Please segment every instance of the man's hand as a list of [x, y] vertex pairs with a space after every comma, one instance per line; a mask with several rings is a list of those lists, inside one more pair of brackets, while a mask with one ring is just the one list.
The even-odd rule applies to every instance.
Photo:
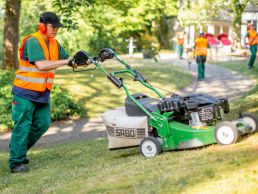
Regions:
[[69, 57], [68, 60], [68, 66], [69, 66], [75, 69], [77, 68], [77, 64], [73, 61], [73, 57]]
[[77, 66], [88, 66], [91, 62], [91, 60], [89, 60], [89, 56], [88, 55], [85, 51], [81, 50], [82, 51], [78, 51], [74, 56], [74, 57], [71, 58], [68, 63], [68, 66], [70, 66], [74, 68], [77, 68]]

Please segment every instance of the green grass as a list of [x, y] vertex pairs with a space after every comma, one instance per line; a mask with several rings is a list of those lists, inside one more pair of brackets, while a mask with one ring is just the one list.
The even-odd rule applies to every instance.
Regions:
[[23, 174], [10, 174], [6, 164], [8, 159], [8, 153], [0, 153], [1, 162], [0, 165], [0, 192], [5, 194], [34, 193], [215, 193], [257, 193], [258, 189], [258, 143], [258, 133], [244, 138], [239, 143], [229, 146], [225, 146], [213, 145], [201, 148], [181, 151], [174, 151], [166, 152], [159, 156], [150, 159], [140, 156], [138, 148], [115, 151], [107, 151], [107, 139], [87, 141], [82, 141], [64, 145], [57, 145], [46, 148], [34, 148], [28, 153], [31, 160], [30, 168], [31, 172]]
[[[138, 148], [127, 149], [111, 152], [107, 150], [107, 139], [84, 141], [62, 145], [49, 146], [48, 148], [33, 148], [28, 155], [31, 160], [30, 168], [31, 172], [24, 174], [10, 174], [7, 165], [9, 154], [6, 152], [0, 152], [0, 192], [5, 194], [12, 193], [112, 193], [202, 193], [226, 194], [231, 193], [237, 194], [244, 193], [256, 194], [258, 190], [258, 133], [243, 137], [237, 144], [226, 146], [213, 145], [196, 149], [166, 152], [159, 156], [150, 159], [140, 156]], [[112, 105], [106, 104], [119, 99], [121, 106], [125, 94], [120, 94], [116, 88], [110, 83], [106, 79], [100, 72], [94, 71], [92, 79], [90, 72], [73, 74], [67, 69], [61, 69], [58, 75], [58, 82], [64, 82], [64, 86], [73, 91], [77, 91], [78, 96], [87, 103], [91, 103], [96, 97], [104, 101], [96, 105], [103, 106], [96, 110], [92, 107], [96, 114], [102, 109], [106, 109]], [[147, 66], [147, 64], [141, 63], [136, 67], [143, 68], [143, 74], [150, 78], [154, 85], [161, 81], [160, 86], [168, 90], [177, 89], [184, 86], [174, 86], [174, 89], [172, 83], [179, 83], [179, 79], [175, 81], [175, 77], [166, 72], [171, 69], [165, 65], [153, 65], [159, 70], [154, 70], [152, 66]], [[256, 87], [244, 96], [231, 102], [232, 111], [231, 116], [237, 113], [237, 107], [239, 107], [239, 102], [247, 111], [257, 113], [257, 108], [258, 88]], [[257, 80], [258, 66], [252, 71], [246, 70], [246, 66], [242, 66], [237, 62], [231, 63], [220, 63], [219, 65], [244, 73], [251, 78]], [[159, 80], [162, 75], [165, 80], [171, 80], [171, 86], [169, 81]], [[113, 94], [106, 97], [108, 93]], [[84, 91], [85, 84], [88, 84]], [[91, 94], [83, 93], [88, 91]], [[132, 85], [132, 89], [137, 89]], [[160, 71], [164, 72], [161, 76]], [[154, 79], [152, 75], [156, 76]]]
[[[241, 112], [250, 112], [254, 113], [258, 115], [258, 85], [256, 84], [254, 88], [243, 96], [239, 98], [232, 100], [230, 103], [231, 112], [227, 115], [226, 119], [231, 119], [236, 118], [240, 111]], [[248, 69], [247, 66], [248, 61], [244, 60], [246, 61], [240, 61], [220, 62], [219, 62], [215, 64], [235, 71], [243, 74], [258, 83], [258, 64], [257, 59], [253, 69]]]
[[[60, 84], [71, 92], [73, 96], [82, 102], [87, 110], [89, 118], [98, 116], [105, 111], [111, 108], [123, 106], [125, 97], [126, 96], [123, 89], [117, 89], [106, 77], [106, 75], [97, 69], [92, 71], [75, 73], [69, 68], [58, 69], [55, 82]], [[187, 86], [191, 83], [193, 78], [191, 74], [171, 64], [156, 64], [152, 60], [132, 59], [128, 58], [124, 60], [134, 68], [140, 70], [143, 75], [147, 78], [149, 82], [155, 86], [159, 87], [172, 92], [176, 92]], [[158, 96], [143, 86], [138, 82], [134, 82], [132, 77], [127, 74], [124, 78], [124, 81], [129, 90], [132, 94], [137, 93], [142, 93], [150, 95], [157, 98]], [[124, 67], [120, 64], [119, 66], [117, 62], [105, 62], [104, 66], [108, 71], [117, 70]], [[165, 96], [171, 95], [171, 93], [160, 90]], [[93, 65], [88, 68], [93, 68]]]

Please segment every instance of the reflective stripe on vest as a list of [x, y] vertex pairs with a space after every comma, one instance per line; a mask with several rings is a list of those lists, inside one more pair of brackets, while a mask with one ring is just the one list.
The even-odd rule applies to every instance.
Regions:
[[[35, 78], [29, 77], [18, 75], [15, 77], [23, 81], [28, 82], [37, 83], [42, 84], [46, 82], [46, 79], [44, 78]], [[52, 78], [47, 78], [47, 83], [53, 83], [54, 81], [54, 79]]]
[[249, 37], [248, 35], [248, 39], [249, 45], [254, 45], [258, 44], [258, 35], [256, 31], [254, 30], [249, 30], [248, 33]]
[[[14, 85], [22, 88], [31, 90], [41, 92], [45, 91], [47, 89], [51, 91], [53, 86], [55, 74], [55, 70], [45, 71], [41, 71], [34, 65], [22, 59], [22, 54], [24, 53], [20, 53], [19, 69], [18, 69], [16, 77], [14, 81]], [[35, 33], [28, 36], [23, 40], [21, 48], [23, 48], [26, 41], [30, 36], [37, 38], [42, 49], [46, 60], [52, 60], [50, 61], [58, 60], [59, 53], [58, 44], [56, 40], [52, 38], [49, 39], [49, 48], [47, 45], [45, 41], [40, 32]], [[23, 52], [23, 49], [19, 50]]]
[[197, 38], [195, 44], [195, 55], [198, 56], [207, 56], [208, 40], [205, 38], [199, 37], [201, 38]]

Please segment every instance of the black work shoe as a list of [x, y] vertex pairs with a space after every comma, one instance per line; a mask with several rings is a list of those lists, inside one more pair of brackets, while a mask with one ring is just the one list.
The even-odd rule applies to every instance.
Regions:
[[28, 172], [29, 171], [29, 167], [25, 166], [27, 165], [21, 164], [19, 165], [18, 165], [11, 169], [11, 173], [15, 173]]
[[29, 164], [30, 161], [26, 156], [23, 162], [23, 164]]
[[248, 69], [252, 69], [254, 67], [252, 66], [248, 66]]

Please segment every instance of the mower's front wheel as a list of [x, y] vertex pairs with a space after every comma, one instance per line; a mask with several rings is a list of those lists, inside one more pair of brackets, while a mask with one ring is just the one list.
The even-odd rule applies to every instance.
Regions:
[[221, 145], [227, 145], [236, 143], [239, 140], [240, 134], [235, 124], [234, 124], [230, 122], [220, 122], [216, 127], [214, 133], [216, 142]]
[[143, 156], [148, 157], [153, 157], [157, 155], [161, 154], [161, 143], [159, 142], [157, 138], [153, 137], [148, 137], [144, 138], [141, 142], [140, 147], [140, 151]]
[[244, 122], [248, 125], [252, 127], [252, 129], [251, 133], [256, 132], [258, 132], [258, 118], [255, 114], [251, 113], [244, 113], [243, 115], [242, 113], [242, 118]]

